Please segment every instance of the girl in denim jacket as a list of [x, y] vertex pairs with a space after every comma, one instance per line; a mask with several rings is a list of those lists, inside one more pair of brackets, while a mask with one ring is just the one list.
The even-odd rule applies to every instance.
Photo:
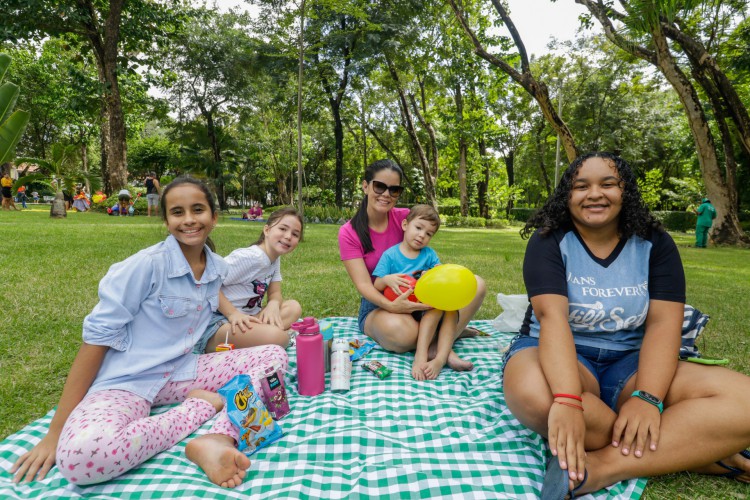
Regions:
[[[12, 467], [16, 482], [43, 479], [54, 464], [68, 481], [77, 485], [95, 484], [119, 476], [184, 439], [216, 414], [220, 413], [209, 433], [190, 442], [186, 450], [187, 456], [205, 471], [211, 481], [223, 487], [234, 487], [241, 483], [250, 464], [249, 459], [236, 449], [237, 433], [227, 418], [223, 400], [215, 391], [239, 373], [258, 373], [258, 368], [275, 362], [286, 368], [288, 359], [284, 349], [276, 345], [201, 355], [191, 352], [213, 313], [219, 309], [237, 330], [250, 329], [257, 319], [239, 313], [220, 293], [221, 282], [227, 273], [226, 263], [212, 251], [209, 236], [217, 221], [214, 197], [204, 184], [192, 178], [179, 178], [166, 187], [161, 198], [161, 212], [170, 235], [164, 241], [146, 249], [111, 267], [99, 286], [99, 302], [83, 322], [83, 343], [73, 363], [47, 435], [30, 451], [20, 457]], [[163, 413], [149, 416], [152, 406], [181, 403]]]

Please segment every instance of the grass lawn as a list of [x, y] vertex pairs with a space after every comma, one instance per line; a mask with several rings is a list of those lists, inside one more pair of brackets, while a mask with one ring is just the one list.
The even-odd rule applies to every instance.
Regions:
[[[103, 214], [70, 212], [66, 220], [50, 220], [48, 205], [35, 206], [24, 212], [0, 212], [0, 264], [6, 285], [2, 292], [3, 319], [0, 324], [0, 440], [45, 413], [57, 403], [68, 370], [80, 344], [82, 320], [96, 303], [98, 283], [111, 265], [167, 237], [160, 219], [142, 217], [115, 218]], [[749, 250], [730, 248], [690, 249], [694, 235], [678, 233], [673, 235], [679, 246], [688, 279], [688, 302], [712, 316], [701, 346], [705, 354], [730, 358], [732, 368], [750, 375], [747, 310], [750, 287]], [[296, 251], [282, 259], [284, 296], [298, 299], [306, 316], [356, 316], [359, 298], [339, 260], [336, 237], [338, 225], [310, 225], [305, 228], [305, 238]], [[485, 278], [489, 292], [477, 319], [491, 319], [501, 312], [495, 298], [497, 293], [524, 293], [521, 268], [526, 242], [518, 236], [518, 228], [503, 230], [476, 230], [442, 228], [432, 242], [443, 262], [464, 265]], [[649, 481], [644, 498], [748, 498], [750, 487], [733, 481], [688, 474], [678, 474]], [[226, 256], [233, 248], [250, 245], [259, 235], [261, 224], [235, 221], [223, 218], [212, 235], [219, 253]], [[685, 439], [691, 439], [690, 429], [685, 429]]]

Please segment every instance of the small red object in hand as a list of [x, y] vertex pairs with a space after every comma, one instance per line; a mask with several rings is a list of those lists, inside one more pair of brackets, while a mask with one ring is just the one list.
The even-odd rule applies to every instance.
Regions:
[[[407, 299], [412, 302], [418, 303], [419, 301], [413, 292], [414, 287], [416, 286], [417, 280], [410, 276], [404, 274], [404, 278], [410, 283], [410, 287], [400, 286], [401, 293], [404, 293], [408, 288], [412, 288], [412, 294]], [[397, 300], [398, 296], [390, 287], [386, 287], [383, 293], [384, 293], [385, 297], [391, 301]]]

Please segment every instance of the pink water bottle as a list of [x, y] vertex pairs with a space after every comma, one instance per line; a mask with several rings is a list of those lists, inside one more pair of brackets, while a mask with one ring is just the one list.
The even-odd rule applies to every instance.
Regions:
[[297, 338], [297, 368], [298, 390], [299, 394], [305, 396], [314, 396], [322, 393], [325, 388], [325, 372], [323, 350], [323, 339], [319, 327], [316, 322], [301, 329]]
[[313, 317], [304, 317], [303, 319], [294, 323], [289, 328], [298, 332], [302, 329], [312, 325], [316, 323], [315, 318]]

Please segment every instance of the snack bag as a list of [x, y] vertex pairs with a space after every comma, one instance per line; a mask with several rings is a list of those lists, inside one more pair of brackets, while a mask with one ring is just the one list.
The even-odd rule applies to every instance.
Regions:
[[225, 399], [227, 413], [233, 425], [239, 430], [238, 449], [247, 455], [251, 455], [259, 449], [279, 439], [283, 435], [280, 427], [271, 417], [267, 409], [258, 396], [253, 386], [249, 375], [242, 374], [235, 376], [217, 392]]
[[382, 380], [386, 378], [392, 374], [392, 370], [384, 365], [378, 361], [373, 360], [365, 363], [362, 365], [365, 370], [370, 371], [373, 375]]
[[367, 341], [363, 343], [358, 340], [354, 340], [349, 342], [350, 347], [349, 351], [350, 355], [350, 358], [352, 362], [356, 361], [362, 358], [368, 354], [377, 344], [372, 341]]

